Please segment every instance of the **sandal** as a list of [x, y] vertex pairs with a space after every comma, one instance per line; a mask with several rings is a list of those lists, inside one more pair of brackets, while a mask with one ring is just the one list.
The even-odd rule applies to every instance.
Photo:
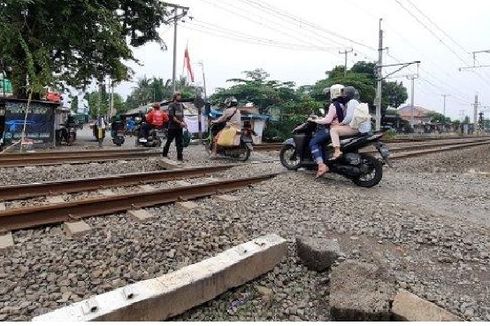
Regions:
[[341, 152], [337, 155], [333, 155], [329, 160], [329, 161], [333, 161], [337, 160], [343, 156], [343, 153]]
[[324, 165], [325, 167], [325, 169], [321, 169], [321, 167], [318, 168], [318, 171], [316, 175], [315, 179], [318, 179], [325, 175], [325, 174], [329, 172], [329, 170], [328, 166]]

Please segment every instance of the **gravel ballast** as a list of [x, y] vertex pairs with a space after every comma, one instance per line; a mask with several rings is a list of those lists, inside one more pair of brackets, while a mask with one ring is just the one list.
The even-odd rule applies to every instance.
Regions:
[[[342, 177], [332, 175], [315, 182], [311, 172], [287, 172], [271, 180], [232, 193], [241, 200], [228, 204], [209, 197], [196, 202], [200, 208], [187, 213], [170, 205], [148, 209], [157, 217], [139, 224], [123, 214], [85, 219], [94, 230], [82, 238], [70, 240], [63, 235], [60, 226], [14, 232], [15, 248], [9, 253], [0, 253], [0, 320], [28, 320], [34, 316], [124, 285], [157, 276], [212, 256], [226, 249], [267, 233], [277, 233], [289, 241], [289, 258], [267, 274], [181, 315], [176, 320], [329, 320], [329, 301], [330, 281], [328, 272], [309, 271], [296, 256], [295, 240], [298, 236], [338, 240], [343, 255], [338, 262], [346, 259], [379, 265], [392, 273], [397, 288], [403, 288], [467, 320], [490, 320], [490, 294], [488, 290], [490, 279], [490, 200], [489, 177], [490, 145], [393, 162], [395, 169], [386, 168], [384, 178], [380, 185], [371, 189], [361, 189]], [[37, 175], [44, 180], [63, 179], [62, 175], [77, 176], [90, 176], [157, 169], [151, 161], [142, 164], [118, 163], [117, 171], [106, 163], [98, 165], [97, 173], [84, 171], [81, 166], [65, 167], [68, 171], [35, 167], [29, 175], [22, 169], [8, 169], [9, 176], [0, 176], [4, 182], [10, 177], [18, 182], [32, 182]], [[278, 163], [247, 164], [213, 175], [218, 178], [232, 178], [284, 171]], [[225, 163], [209, 161], [191, 146], [187, 150], [188, 165]], [[268, 159], [265, 153], [254, 153], [259, 160]]]

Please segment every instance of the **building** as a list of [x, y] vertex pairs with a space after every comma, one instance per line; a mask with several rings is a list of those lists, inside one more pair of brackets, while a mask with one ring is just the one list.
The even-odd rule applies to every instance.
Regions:
[[5, 98], [0, 98], [0, 135], [3, 140], [3, 144], [7, 146], [21, 139], [25, 119], [26, 133], [26, 141], [36, 147], [50, 147], [55, 145], [55, 126], [56, 118], [59, 114], [60, 103], [33, 100], [31, 102], [28, 114], [26, 116], [27, 100], [23, 99]]
[[409, 105], [399, 108], [399, 112], [400, 118], [410, 122], [411, 124], [412, 120], [412, 115], [413, 113], [414, 120], [414, 124], [417, 125], [431, 123], [431, 119], [430, 115], [433, 111], [424, 108], [416, 105], [412, 111], [412, 106]]

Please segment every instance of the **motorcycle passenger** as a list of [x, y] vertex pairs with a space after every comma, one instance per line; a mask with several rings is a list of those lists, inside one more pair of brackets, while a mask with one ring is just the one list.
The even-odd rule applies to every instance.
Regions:
[[164, 147], [163, 152], [163, 157], [168, 157], [168, 154], [171, 143], [175, 140], [175, 143], [177, 151], [177, 157], [178, 161], [183, 161], [183, 129], [187, 127], [187, 125], [184, 119], [184, 105], [180, 101], [182, 100], [182, 96], [180, 92], [176, 92], [173, 96], [172, 102], [169, 106], [168, 112], [169, 110], [168, 136], [167, 141]]
[[316, 177], [319, 178], [328, 172], [328, 167], [324, 162], [322, 150], [322, 144], [325, 144], [330, 138], [330, 128], [338, 124], [343, 120], [345, 107], [343, 101], [342, 92], [344, 85], [336, 84], [324, 90], [325, 95], [330, 95], [331, 104], [325, 117], [323, 118], [311, 120], [312, 121], [319, 125], [319, 129], [311, 140], [309, 144], [311, 151], [313, 157], [318, 166], [317, 174]]
[[148, 139], [150, 130], [153, 128], [162, 129], [169, 119], [167, 113], [162, 111], [159, 103], [154, 103], [150, 112], [146, 116], [146, 123], [142, 127], [142, 134], [145, 140]]
[[238, 100], [234, 97], [230, 97], [225, 100], [225, 104], [226, 108], [223, 113], [222, 116], [212, 122], [213, 126], [215, 126], [213, 129], [213, 134], [216, 133], [213, 139], [212, 153], [211, 157], [217, 157], [217, 141], [223, 129], [232, 127], [241, 130], [241, 113], [237, 106], [238, 106]]
[[331, 160], [336, 160], [342, 156], [343, 154], [340, 148], [340, 136], [352, 136], [356, 135], [360, 133], [368, 133], [371, 129], [371, 125], [370, 120], [360, 125], [359, 129], [355, 129], [350, 126], [350, 124], [353, 119], [355, 109], [360, 105], [359, 100], [358, 102], [359, 95], [358, 91], [352, 86], [349, 86], [344, 88], [342, 96], [344, 97], [346, 104], [346, 112], [345, 117], [342, 122], [338, 125], [331, 128], [330, 133], [334, 150], [334, 154]]

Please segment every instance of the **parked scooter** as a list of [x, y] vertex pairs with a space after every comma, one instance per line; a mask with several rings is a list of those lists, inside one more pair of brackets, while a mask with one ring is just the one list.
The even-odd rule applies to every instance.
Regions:
[[[378, 132], [374, 134], [361, 134], [354, 136], [341, 137], [341, 149], [344, 155], [336, 161], [329, 161], [333, 153], [333, 148], [331, 144], [324, 144], [323, 149], [323, 155], [326, 163], [331, 173], [336, 173], [352, 180], [356, 185], [369, 188], [375, 186], [381, 181], [383, 173], [383, 163], [389, 164], [388, 159], [390, 155], [389, 149], [379, 140], [383, 137], [383, 132]], [[312, 170], [316, 169], [317, 165], [313, 159], [309, 147], [309, 143], [317, 129], [317, 124], [311, 121], [309, 121], [293, 129], [293, 137], [284, 142], [280, 153], [280, 159], [283, 166], [290, 170], [297, 170], [301, 168]], [[381, 153], [382, 161], [369, 154], [365, 153], [359, 153], [360, 150], [373, 144], [380, 154]]]

